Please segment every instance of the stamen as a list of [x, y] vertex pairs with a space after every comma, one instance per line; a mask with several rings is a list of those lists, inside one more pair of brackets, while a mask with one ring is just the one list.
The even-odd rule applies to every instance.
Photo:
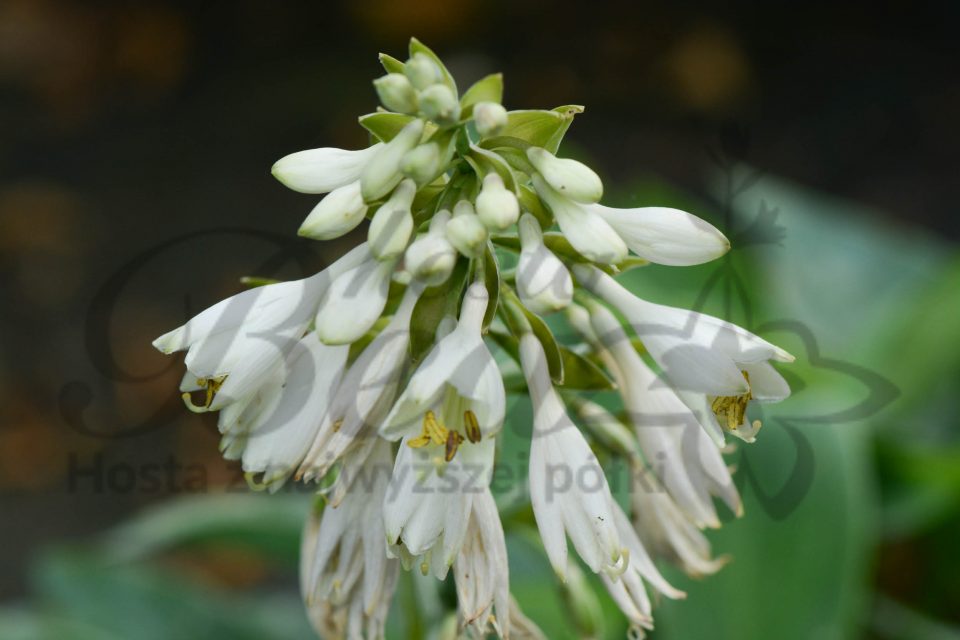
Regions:
[[460, 444], [464, 441], [464, 437], [456, 431], [450, 430], [448, 433], [446, 441], [445, 458], [446, 462], [452, 461], [457, 451]]
[[464, 421], [466, 436], [469, 441], [474, 444], [479, 443], [482, 437], [482, 433], [476, 416], [472, 410], [467, 410], [464, 415]]
[[[717, 418], [727, 430], [732, 431], [737, 429], [743, 424], [746, 413], [747, 406], [752, 398], [752, 390], [748, 390], [745, 394], [737, 396], [719, 396], [713, 399], [711, 404], [711, 408]], [[743, 375], [749, 385], [749, 377], [748, 373], [744, 371]]]
[[409, 440], [407, 444], [412, 448], [421, 448], [430, 444], [441, 445], [447, 443], [448, 434], [448, 430], [439, 424], [433, 411], [427, 411], [424, 417], [421, 435], [413, 439]]
[[191, 393], [187, 392], [182, 393], [181, 397], [185, 404], [186, 408], [192, 412], [197, 413], [208, 412], [214, 398], [228, 376], [224, 375], [213, 378], [197, 378], [197, 385], [206, 392], [204, 398], [204, 403], [201, 405], [196, 404]]

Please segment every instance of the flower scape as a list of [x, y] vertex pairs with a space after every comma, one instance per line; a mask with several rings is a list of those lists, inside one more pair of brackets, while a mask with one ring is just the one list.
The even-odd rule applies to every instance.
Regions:
[[[358, 119], [373, 141], [365, 150], [321, 148], [292, 153], [275, 163], [272, 174], [286, 186], [304, 194], [326, 194], [305, 219], [298, 234], [321, 241], [343, 236], [368, 220], [367, 240], [317, 274], [298, 281], [263, 283], [214, 305], [153, 343], [163, 353], [186, 351], [182, 396], [193, 412], [217, 412], [224, 457], [240, 461], [250, 483], [273, 491], [289, 480], [317, 483], [319, 497], [306, 523], [302, 543], [301, 590], [313, 627], [324, 638], [382, 638], [401, 567], [445, 580], [452, 573], [458, 604], [455, 636], [544, 637], [511, 597], [505, 534], [490, 485], [497, 457], [502, 455], [507, 388], [528, 395], [534, 409], [529, 438], [528, 493], [543, 548], [560, 581], [570, 577], [569, 541], [584, 565], [599, 576], [638, 637], [653, 626], [652, 605], [659, 599], [685, 596], [660, 574], [654, 560], [670, 561], [694, 577], [716, 572], [725, 560], [713, 556], [702, 529], [720, 527], [715, 497], [739, 516], [743, 507], [723, 457], [729, 435], [753, 443], [761, 423], [746, 418], [750, 402], [776, 402], [791, 392], [770, 362], [794, 360], [786, 351], [735, 325], [711, 316], [640, 299], [616, 281], [616, 274], [649, 263], [680, 266], [704, 263], [725, 254], [730, 244], [716, 228], [687, 212], [663, 207], [620, 209], [602, 206], [603, 182], [587, 165], [556, 155], [564, 134], [582, 107], [508, 111], [502, 106], [502, 77], [490, 74], [459, 95], [454, 79], [432, 50], [413, 38], [406, 62], [380, 54], [386, 74], [373, 82], [383, 108]], [[597, 456], [624, 458], [632, 471], [628, 509], [615, 501]], [[575, 344], [561, 344], [543, 318], [555, 313], [580, 335]], [[616, 389], [623, 408], [610, 410], [586, 396]], [[575, 482], [557, 482], [560, 470]]]

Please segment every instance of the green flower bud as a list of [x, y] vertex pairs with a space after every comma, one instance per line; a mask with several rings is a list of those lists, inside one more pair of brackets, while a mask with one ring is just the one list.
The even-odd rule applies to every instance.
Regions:
[[409, 80], [401, 73], [391, 73], [374, 80], [374, 85], [383, 106], [392, 111], [407, 114], [415, 114], [418, 109], [418, 100], [416, 92]]
[[413, 179], [417, 184], [422, 185], [429, 182], [441, 173], [441, 152], [438, 143], [431, 142], [419, 146], [405, 154], [401, 161], [401, 170], [403, 174]]
[[444, 282], [449, 278], [458, 257], [456, 249], [451, 245], [446, 236], [446, 227], [450, 218], [450, 211], [443, 210], [434, 215], [428, 232], [417, 238], [406, 250], [404, 256], [404, 264], [407, 271], [415, 278], [431, 286]]
[[422, 53], [416, 53], [406, 62], [404, 71], [407, 77], [414, 88], [418, 90], [423, 90], [432, 85], [442, 81], [442, 72], [438, 65], [428, 56]]
[[446, 224], [446, 234], [449, 241], [460, 253], [467, 257], [475, 257], [482, 251], [487, 239], [487, 231], [475, 213], [470, 201], [462, 200], [455, 205], [453, 218]]
[[442, 125], [454, 124], [458, 119], [460, 114], [460, 106], [452, 90], [444, 84], [435, 84], [420, 92], [419, 97], [420, 110], [423, 116], [436, 123]]
[[405, 179], [396, 188], [388, 201], [381, 206], [374, 215], [368, 230], [368, 242], [371, 252], [380, 260], [390, 259], [399, 256], [406, 247], [413, 230], [413, 217], [410, 209], [416, 192], [416, 186], [413, 180]]
[[479, 134], [483, 137], [495, 136], [507, 125], [507, 111], [502, 105], [492, 102], [480, 102], [474, 105], [473, 114], [475, 125]]
[[400, 166], [403, 156], [414, 148], [420, 141], [424, 127], [424, 122], [419, 119], [415, 119], [405, 126], [390, 142], [383, 145], [371, 159], [364, 169], [360, 179], [363, 198], [365, 202], [372, 202], [385, 196], [399, 183], [403, 176], [400, 170]]
[[530, 147], [527, 151], [527, 157], [541, 175], [547, 184], [562, 195], [577, 202], [588, 204], [598, 202], [602, 196], [603, 186], [599, 176], [587, 165], [571, 159], [560, 159], [544, 149], [537, 147]]
[[519, 204], [515, 194], [506, 188], [502, 180], [498, 174], [491, 172], [484, 177], [482, 188], [476, 200], [476, 212], [484, 226], [493, 231], [503, 231], [517, 222], [519, 215]]

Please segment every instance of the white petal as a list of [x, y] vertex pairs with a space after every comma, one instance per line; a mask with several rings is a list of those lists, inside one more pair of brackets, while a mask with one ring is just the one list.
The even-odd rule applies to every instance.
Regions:
[[340, 237], [356, 228], [364, 219], [367, 207], [361, 195], [359, 181], [355, 181], [336, 189], [323, 198], [313, 209], [301, 225], [297, 235], [318, 240], [327, 240]]
[[378, 143], [366, 149], [354, 151], [332, 148], [321, 148], [297, 152], [286, 156], [273, 164], [272, 173], [277, 179], [290, 189], [304, 193], [326, 193], [359, 179], [362, 170], [372, 156], [376, 154], [383, 145]]
[[788, 383], [776, 370], [773, 366], [766, 362], [754, 362], [752, 363], [742, 363], [741, 367], [746, 371], [750, 378], [750, 384], [753, 397], [760, 402], [779, 402], [789, 397], [791, 392]]
[[570, 242], [574, 249], [589, 260], [602, 263], [619, 263], [628, 255], [628, 249], [625, 243], [611, 226], [597, 214], [592, 212], [583, 205], [567, 198], [556, 191], [539, 176], [534, 174], [533, 181], [537, 193], [545, 202], [553, 213], [564, 235]]
[[380, 262], [373, 259], [339, 276], [332, 284], [324, 296], [317, 314], [315, 323], [317, 334], [324, 343], [333, 345], [351, 343], [359, 339], [372, 327], [382, 313], [387, 300], [390, 278], [396, 264], [392, 261]]
[[654, 263], [677, 266], [695, 265], [710, 261], [726, 253], [730, 247], [729, 242], [720, 231], [700, 218], [678, 209], [659, 207], [651, 207], [628, 209], [618, 209], [597, 204], [590, 207], [591, 211], [597, 213], [616, 230], [631, 250], [639, 256]]
[[315, 335], [309, 333], [288, 356], [286, 366], [289, 372], [278, 405], [267, 420], [261, 421], [249, 437], [243, 457], [243, 469], [249, 472], [265, 472], [264, 483], [269, 485], [276, 479], [290, 475], [299, 464], [312, 442], [346, 362], [348, 346], [329, 347], [319, 342]]

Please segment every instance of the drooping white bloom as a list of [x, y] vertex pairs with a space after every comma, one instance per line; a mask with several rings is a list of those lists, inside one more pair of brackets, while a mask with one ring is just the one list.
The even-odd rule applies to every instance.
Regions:
[[657, 592], [671, 599], [681, 599], [686, 597], [685, 593], [674, 588], [665, 580], [653, 563], [648, 553], [623, 510], [616, 503], [612, 509], [615, 525], [629, 555], [629, 563], [625, 572], [615, 581], [605, 574], [600, 577], [614, 600], [633, 625], [639, 628], [653, 629], [651, 601], [645, 587], [645, 582], [649, 583]]
[[537, 147], [529, 147], [527, 151], [527, 157], [548, 185], [561, 195], [577, 202], [586, 204], [599, 202], [603, 193], [603, 186], [600, 178], [594, 171], [584, 164], [571, 159], [561, 159], [556, 157], [547, 150]]
[[350, 449], [365, 438], [371, 438], [391, 407], [408, 355], [411, 315], [424, 288], [421, 284], [414, 282], [409, 285], [398, 308], [388, 324], [352, 363], [337, 388], [328, 410], [323, 416], [316, 437], [297, 475], [307, 481], [321, 477]]
[[373, 157], [369, 159], [360, 176], [362, 198], [367, 202], [375, 201], [387, 195], [402, 180], [401, 165], [402, 158], [419, 144], [424, 128], [424, 122], [419, 119], [414, 119], [409, 123], [391, 140], [380, 147]]
[[369, 259], [354, 268], [339, 275], [332, 283], [325, 293], [315, 319], [315, 330], [323, 343], [332, 345], [353, 343], [370, 330], [382, 313], [387, 301], [391, 276], [396, 266], [396, 260], [378, 260], [371, 254]]
[[478, 443], [466, 442], [459, 443], [449, 430], [445, 442], [441, 436], [425, 443], [419, 438], [405, 438], [401, 441], [390, 486], [383, 504], [383, 510], [387, 542], [390, 546], [390, 553], [400, 558], [405, 567], [411, 566], [415, 558], [419, 558], [422, 573], [432, 572], [438, 579], [443, 579], [463, 546], [474, 499], [488, 487], [492, 475], [495, 441], [489, 438]]
[[316, 311], [322, 297], [334, 279], [361, 264], [368, 252], [365, 244], [352, 250], [322, 272], [302, 280], [267, 285], [245, 291], [211, 306], [180, 327], [156, 339], [153, 344], [160, 351], [167, 354], [186, 349], [185, 363], [188, 371], [183, 388], [184, 393], [205, 388], [208, 395], [202, 409], [217, 410], [249, 394], [262, 384], [266, 375], [300, 339]]
[[353, 151], [334, 148], [321, 148], [302, 151], [287, 155], [276, 162], [272, 168], [272, 175], [289, 188], [302, 193], [319, 194], [327, 193], [358, 180], [369, 160], [379, 152], [383, 145], [379, 143], [366, 149]]
[[506, 188], [501, 177], [493, 171], [484, 176], [481, 190], [476, 199], [476, 212], [482, 223], [492, 231], [501, 231], [505, 230], [517, 222], [520, 214], [519, 203], [515, 194]]
[[564, 235], [577, 252], [592, 261], [602, 263], [619, 263], [629, 254], [627, 246], [618, 234], [603, 218], [588, 207], [569, 198], [557, 191], [539, 175], [535, 174], [532, 178], [537, 193], [553, 213]]
[[725, 557], [712, 558], [709, 540], [690, 520], [677, 505], [650, 469], [636, 468], [633, 473], [630, 493], [634, 526], [643, 545], [652, 555], [675, 564], [690, 576], [701, 577], [715, 573], [729, 560]]
[[573, 282], [569, 272], [560, 259], [545, 246], [540, 225], [531, 214], [524, 214], [519, 223], [519, 232], [521, 244], [521, 251], [516, 274], [516, 288], [521, 301], [533, 312], [539, 314], [548, 314], [564, 308], [570, 304], [573, 298]]
[[483, 101], [474, 105], [473, 112], [473, 116], [476, 128], [481, 137], [495, 136], [505, 127], [508, 121], [508, 115], [506, 109], [499, 103]]
[[784, 350], [733, 324], [711, 316], [693, 311], [651, 303], [636, 297], [608, 275], [590, 265], [574, 265], [574, 274], [583, 285], [623, 313], [653, 358], [676, 387], [685, 391], [694, 391], [719, 396], [739, 396], [749, 392], [750, 385], [742, 373], [743, 365], [774, 360], [791, 363], [795, 358]]
[[501, 637], [507, 637], [511, 628], [510, 613], [509, 570], [505, 538], [497, 507], [489, 488], [485, 488], [474, 497], [466, 537], [454, 564], [454, 573], [461, 627], [470, 627], [472, 632], [479, 637], [486, 637], [493, 626]]
[[450, 243], [463, 255], [470, 258], [478, 256], [483, 250], [486, 245], [487, 231], [477, 216], [471, 203], [466, 200], [462, 200], [455, 206], [453, 215], [446, 225], [446, 236]]
[[398, 257], [405, 249], [413, 230], [413, 219], [411, 211], [411, 205], [416, 193], [416, 185], [413, 180], [407, 179], [402, 181], [395, 189], [389, 200], [379, 208], [371, 221], [368, 233], [368, 244], [374, 256], [381, 260], [385, 260]]
[[736, 514], [743, 510], [739, 495], [719, 450], [710, 440], [694, 415], [672, 388], [660, 381], [638, 354], [613, 314], [599, 304], [591, 312], [591, 321], [602, 348], [609, 351], [613, 361], [611, 372], [617, 381], [626, 412], [633, 426], [642, 451], [664, 485], [679, 505], [698, 526], [720, 527], [720, 523], [712, 499], [713, 494], [721, 497]]
[[300, 570], [302, 595], [315, 628], [323, 637], [377, 640], [382, 638], [399, 571], [399, 563], [384, 554], [384, 529], [380, 506], [388, 490], [391, 453], [390, 445], [382, 440], [374, 448], [365, 465], [366, 473], [353, 481], [342, 502], [338, 506], [329, 505], [320, 512], [313, 512], [307, 520], [302, 540]]
[[520, 340], [521, 363], [534, 407], [534, 424], [529, 467], [530, 495], [537, 524], [549, 559], [556, 573], [565, 580], [568, 556], [566, 534], [570, 537], [578, 554], [593, 571], [616, 576], [625, 571], [627, 561], [613, 517], [614, 503], [603, 471], [582, 435], [569, 419], [560, 398], [551, 382], [543, 347], [533, 334], [527, 333]]
[[683, 266], [700, 264], [718, 258], [729, 250], [730, 244], [726, 237], [711, 224], [685, 211], [663, 207], [647, 207], [628, 209], [619, 209], [596, 204], [590, 206], [591, 211], [600, 215], [621, 237], [630, 249], [639, 256], [651, 262], [664, 265]]
[[394, 439], [419, 433], [428, 413], [439, 419], [443, 428], [457, 432], [473, 443], [489, 438], [501, 429], [505, 413], [505, 392], [502, 377], [494, 359], [483, 340], [481, 329], [488, 301], [488, 293], [483, 283], [474, 283], [466, 290], [458, 323], [453, 331], [440, 339], [411, 378], [406, 388], [385, 420], [380, 432], [383, 437]]
[[400, 73], [389, 73], [373, 81], [374, 85], [381, 102], [388, 110], [406, 114], [415, 114], [418, 109], [418, 103], [416, 91], [406, 76]]
[[413, 277], [430, 285], [435, 285], [444, 282], [449, 278], [458, 257], [458, 253], [446, 236], [446, 227], [450, 218], [450, 211], [443, 210], [436, 213], [431, 221], [428, 232], [419, 236], [407, 249], [404, 255], [404, 264], [406, 269]]
[[304, 221], [298, 231], [298, 235], [318, 240], [325, 240], [337, 238], [348, 233], [358, 226], [365, 216], [367, 208], [360, 191], [360, 181], [355, 181], [341, 187], [336, 188], [318, 203]]
[[222, 410], [220, 417], [220, 427], [223, 432], [243, 436], [242, 467], [246, 473], [263, 473], [261, 483], [275, 491], [298, 467], [313, 442], [320, 424], [319, 417], [325, 413], [345, 366], [348, 350], [346, 346], [329, 347], [321, 343], [314, 333], [307, 333], [267, 377], [260, 396], [251, 395], [248, 400], [232, 404]]

